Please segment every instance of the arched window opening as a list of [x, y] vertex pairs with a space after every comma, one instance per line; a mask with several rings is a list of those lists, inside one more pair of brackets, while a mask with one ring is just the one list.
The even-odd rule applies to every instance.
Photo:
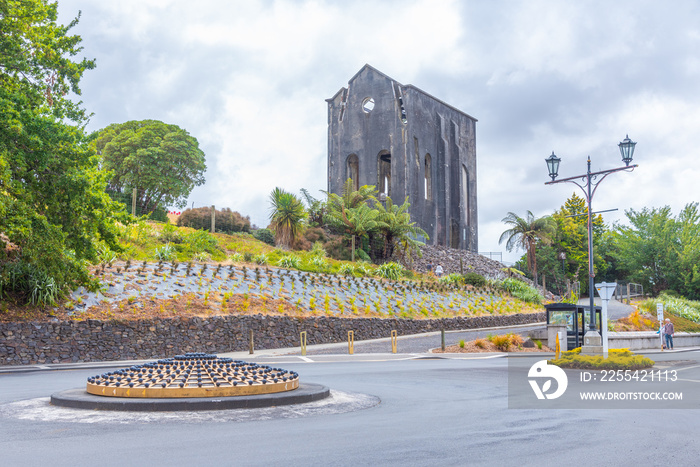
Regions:
[[385, 151], [382, 151], [378, 157], [378, 190], [380, 194], [384, 194], [387, 196], [391, 196], [391, 155]]
[[424, 162], [424, 196], [426, 200], [432, 200], [432, 160], [430, 154], [426, 154]]
[[353, 188], [355, 191], [359, 190], [359, 160], [357, 154], [352, 154], [348, 156], [346, 163], [346, 180], [348, 178], [352, 179], [353, 184]]
[[464, 165], [462, 165], [461, 177], [462, 199], [462, 204], [464, 211], [464, 220], [466, 225], [470, 224], [469, 223], [469, 213], [470, 209], [469, 202], [469, 180], [468, 171]]

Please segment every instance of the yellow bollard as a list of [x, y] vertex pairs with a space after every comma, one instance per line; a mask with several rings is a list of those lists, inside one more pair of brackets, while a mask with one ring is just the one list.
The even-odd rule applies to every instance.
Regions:
[[397, 332], [396, 330], [392, 330], [391, 333], [391, 339], [392, 349], [392, 353], [396, 354], [397, 352]]
[[306, 356], [307, 339], [307, 335], [306, 331], [302, 331], [300, 334], [301, 348], [301, 354], [302, 356]]
[[350, 355], [354, 354], [354, 331], [350, 330], [352, 331], [348, 331], [348, 351]]
[[559, 359], [560, 355], [560, 348], [559, 333], [556, 334], [555, 355], [555, 359]]

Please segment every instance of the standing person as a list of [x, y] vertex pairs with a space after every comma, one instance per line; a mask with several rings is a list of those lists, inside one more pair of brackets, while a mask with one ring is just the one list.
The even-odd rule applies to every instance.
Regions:
[[427, 267], [427, 271], [428, 273], [432, 273], [433, 271], [433, 266], [431, 261], [429, 261]]
[[669, 318], [665, 319], [664, 331], [666, 343], [666, 348], [673, 351], [673, 342], [674, 326], [671, 322]]
[[439, 264], [438, 264], [435, 270], [435, 273], [438, 278], [440, 278], [443, 273], [443, 269], [441, 265]]

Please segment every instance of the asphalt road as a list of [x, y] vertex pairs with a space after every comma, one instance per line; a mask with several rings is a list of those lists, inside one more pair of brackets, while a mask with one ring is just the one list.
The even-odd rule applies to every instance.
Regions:
[[[345, 355], [291, 356], [255, 355], [255, 361], [275, 364], [298, 372], [303, 380], [328, 385], [340, 398], [375, 400], [361, 409], [337, 413], [299, 409], [247, 413], [239, 418], [228, 413], [119, 415], [107, 413], [58, 412], [68, 410], [50, 407], [45, 400], [51, 393], [80, 386], [96, 369], [79, 369], [0, 374], [0, 455], [3, 465], [301, 465], [590, 465], [696, 465], [700, 452], [694, 437], [700, 426], [697, 409], [662, 410], [508, 409], [508, 367], [509, 357], [486, 355], [443, 358], [427, 355], [360, 354], [351, 356]], [[654, 353], [659, 369], [675, 368], [694, 393], [700, 378], [700, 351]]]
[[[612, 298], [608, 303], [608, 320], [615, 320], [626, 317], [635, 310], [635, 307], [626, 304], [618, 301]], [[579, 300], [578, 304], [588, 307], [590, 303], [589, 298], [585, 298]], [[602, 303], [600, 297], [594, 297], [594, 302], [596, 306], [601, 306]]]

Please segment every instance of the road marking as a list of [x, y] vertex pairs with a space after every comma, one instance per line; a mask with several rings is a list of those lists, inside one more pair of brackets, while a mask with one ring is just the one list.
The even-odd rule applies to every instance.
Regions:
[[[681, 371], [690, 369], [699, 368], [700, 368], [700, 365], [695, 365], [693, 366], [680, 368], [675, 371]], [[670, 368], [671, 366], [667, 367]]]

